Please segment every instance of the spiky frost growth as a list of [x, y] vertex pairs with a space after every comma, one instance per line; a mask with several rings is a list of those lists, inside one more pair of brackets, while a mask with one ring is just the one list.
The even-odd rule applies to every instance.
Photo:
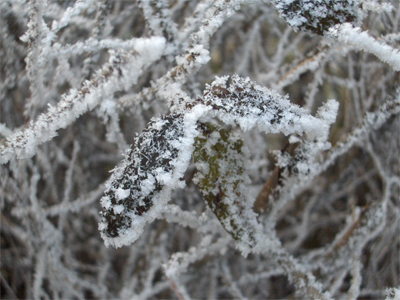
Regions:
[[[277, 91], [265, 88], [253, 82], [248, 78], [242, 78], [236, 75], [217, 78], [211, 85], [207, 85], [203, 96], [197, 99], [197, 102], [212, 107], [214, 115], [228, 125], [233, 125], [237, 124], [245, 131], [249, 130], [256, 126], [261, 131], [268, 133], [276, 133], [281, 132], [286, 135], [297, 133], [301, 135], [305, 133], [310, 139], [317, 139], [325, 142], [328, 134], [329, 124], [324, 120], [311, 116], [306, 110], [290, 102], [287, 96], [280, 95]], [[335, 118], [336, 112], [329, 110], [328, 115]], [[232, 82], [227, 86], [228, 78]]]
[[143, 233], [143, 229], [146, 224], [153, 221], [161, 212], [162, 208], [169, 200], [171, 189], [178, 187], [184, 187], [184, 183], [181, 179], [190, 160], [193, 149], [194, 137], [198, 134], [196, 130], [196, 122], [205, 110], [203, 106], [199, 106], [185, 115], [177, 114], [164, 115], [151, 120], [141, 134], [136, 137], [121, 167], [116, 168], [108, 183], [105, 195], [101, 200], [103, 209], [101, 222], [99, 228], [106, 245], [111, 245], [119, 247], [133, 243]]
[[[227, 89], [226, 84], [228, 77], [218, 78], [205, 89], [204, 95], [188, 105], [181, 112], [153, 119], [136, 139], [121, 168], [115, 169], [107, 190], [101, 201], [103, 208], [103, 221], [98, 225], [106, 244], [118, 247], [132, 243], [142, 234], [144, 226], [159, 216], [161, 207], [168, 202], [170, 190], [181, 185], [179, 181], [186, 169], [193, 151], [193, 142], [198, 133], [194, 128], [194, 124], [206, 113], [214, 115], [227, 124], [238, 124], [246, 131], [257, 125], [261, 131], [287, 134], [294, 133], [301, 134], [306, 133], [309, 138], [318, 140], [321, 145], [311, 152], [312, 156], [321, 148], [328, 149], [330, 144], [326, 142], [329, 126], [335, 119], [337, 107], [336, 101], [329, 101], [319, 119], [311, 116], [303, 109], [295, 105], [275, 91], [264, 88], [236, 75], [232, 79], [232, 83]], [[195, 181], [199, 186], [210, 207], [226, 230], [235, 238], [242, 241], [239, 245], [245, 255], [250, 252], [250, 248], [254, 246], [254, 229], [258, 226], [250, 220], [255, 220], [252, 204], [246, 203], [245, 190], [246, 175], [244, 165], [248, 153], [242, 141], [224, 129], [208, 123], [200, 124], [201, 136], [196, 139], [194, 158], [199, 170]], [[177, 165], [181, 168], [178, 172], [174, 171]]]
[[0, 145], [0, 163], [7, 163], [12, 157], [23, 158], [34, 156], [37, 146], [57, 136], [57, 131], [68, 126], [72, 123], [81, 115], [91, 110], [98, 105], [101, 100], [112, 95], [116, 92], [128, 89], [137, 81], [144, 68], [148, 66], [157, 59], [159, 59], [165, 47], [165, 39], [158, 37], [148, 39], [136, 39], [132, 44], [136, 48], [130, 51], [110, 51], [110, 56], [109, 61], [102, 69], [98, 70], [91, 80], [86, 80], [80, 90], [71, 89], [69, 95], [64, 95], [59, 103], [55, 106], [49, 105], [48, 111], [40, 115], [35, 122], [31, 121], [29, 125], [24, 129], [8, 137], [6, 141]]
[[276, 0], [276, 7], [281, 15], [286, 21], [291, 26], [296, 30], [299, 30], [322, 35], [331, 27], [335, 25], [347, 22], [354, 23], [358, 23], [361, 18], [361, 12], [359, 8], [359, 4], [357, 0], [324, 0], [320, 1], [304, 0]]
[[392, 47], [382, 41], [378, 41], [360, 28], [361, 27], [354, 27], [350, 24], [346, 23], [344, 24], [339, 24], [329, 29], [329, 35], [333, 37], [346, 44], [350, 45], [356, 49], [371, 53], [378, 57], [381, 61], [386, 63], [392, 67], [396, 71], [400, 71], [400, 51], [394, 47]]
[[[87, 0], [65, 1], [30, 0], [0, 0], [0, 172], [1, 294], [4, 299], [294, 299], [384, 299], [386, 287], [399, 287], [399, 191], [400, 125], [399, 60], [399, 1], [356, 0], [352, 1], [300, 0], [253, 1], [245, 0], [151, 0], [135, 1]], [[121, 176], [126, 168], [133, 171], [149, 152], [155, 155], [165, 180], [154, 176], [156, 170], [146, 162], [146, 170], [132, 180], [130, 175]], [[204, 157], [190, 164], [196, 137], [203, 140], [199, 149], [209, 149]], [[287, 18], [294, 27], [299, 20], [297, 33], [279, 14], [275, 4], [295, 8]], [[211, 133], [201, 133], [197, 121], [222, 126]], [[115, 224], [116, 237], [107, 236], [108, 216]], [[141, 147], [125, 152], [137, 132]], [[242, 76], [218, 79], [203, 92], [205, 84], [220, 76], [235, 74]], [[180, 133], [170, 137], [170, 143], [156, 144], [169, 132]], [[99, 201], [104, 196], [102, 203], [110, 206], [99, 216]], [[397, 290], [389, 289], [387, 299], [395, 298]], [[156, 128], [155, 122], [167, 122], [166, 128]], [[152, 153], [144, 140], [157, 146]], [[221, 187], [223, 197], [219, 203], [217, 185]], [[106, 248], [104, 244], [119, 247], [132, 244], [121, 249]], [[254, 198], [257, 217], [250, 209]], [[349, 10], [336, 11], [332, 3]], [[218, 214], [220, 203], [228, 205]], [[221, 156], [211, 145], [220, 146]], [[105, 230], [99, 234], [99, 221]], [[202, 190], [211, 201], [205, 201]]]
[[110, 185], [101, 201], [104, 210], [103, 215], [103, 222], [100, 226], [103, 235], [108, 238], [114, 238], [123, 236], [128, 229], [132, 226], [132, 220], [133, 216], [141, 216], [149, 211], [153, 205], [155, 200], [159, 195], [165, 181], [171, 180], [172, 174], [174, 167], [172, 161], [177, 157], [178, 151], [179, 139], [183, 136], [182, 115], [168, 115], [152, 120], [135, 140], [131, 148], [128, 152], [124, 166], [115, 170]]

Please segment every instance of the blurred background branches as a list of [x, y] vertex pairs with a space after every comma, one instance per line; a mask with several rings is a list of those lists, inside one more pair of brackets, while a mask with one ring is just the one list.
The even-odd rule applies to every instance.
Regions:
[[[387, 2], [364, 0], [355, 2], [360, 11], [355, 28], [341, 25], [329, 33], [294, 31], [279, 14], [273, 1], [172, 0], [168, 1], [78, 0], [3, 0], [0, 4], [0, 159], [1, 255], [1, 298], [8, 299], [291, 299], [317, 294], [338, 299], [390, 299], [400, 285], [400, 98], [398, 64], [400, 33], [400, 5], [398, 0]], [[330, 129], [329, 139], [332, 149], [318, 153], [309, 172], [299, 172], [299, 165], [313, 149], [304, 147], [299, 150], [282, 134], [266, 134], [253, 130], [244, 133], [234, 126], [223, 126], [240, 137], [249, 150], [247, 168], [249, 179], [246, 198], [257, 199], [258, 226], [274, 243], [271, 251], [258, 251], [243, 258], [235, 243], [206, 204], [202, 194], [193, 181], [196, 166], [192, 162], [185, 174], [186, 188], [173, 190], [170, 204], [166, 205], [160, 218], [145, 227], [143, 235], [133, 244], [119, 249], [106, 248], [98, 230], [100, 203], [111, 170], [120, 165], [125, 151], [150, 120], [194, 101], [217, 76], [235, 74], [249, 78], [261, 86], [274, 89], [313, 114], [331, 98], [339, 102], [338, 116]]]

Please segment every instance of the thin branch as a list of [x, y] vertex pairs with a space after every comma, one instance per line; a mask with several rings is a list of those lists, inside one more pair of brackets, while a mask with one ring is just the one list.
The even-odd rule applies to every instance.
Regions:
[[85, 82], [82, 90], [71, 90], [70, 94], [64, 97], [56, 107], [50, 107], [47, 113], [41, 114], [36, 122], [30, 124], [29, 127], [14, 134], [6, 140], [4, 144], [0, 146], [0, 163], [7, 163], [12, 157], [23, 158], [34, 156], [37, 146], [50, 140], [56, 136], [59, 129], [66, 127], [82, 114], [93, 109], [104, 97], [110, 97], [115, 91], [125, 90], [135, 83], [142, 72], [142, 69], [149, 65], [161, 56], [164, 49], [165, 41], [163, 38], [155, 37], [148, 39], [138, 39], [135, 50], [128, 52], [122, 52], [111, 55], [109, 62], [96, 74], [92, 80]]

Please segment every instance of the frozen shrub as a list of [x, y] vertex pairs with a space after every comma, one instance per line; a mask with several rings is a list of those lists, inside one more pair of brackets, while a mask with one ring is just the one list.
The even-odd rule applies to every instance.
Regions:
[[0, 167], [1, 299], [323, 299], [395, 299], [400, 285], [399, 265], [400, 179], [400, 102], [399, 1], [292, 0], [258, 1], [234, 0], [157, 1], [83, 0], [5, 0], [0, 2]]

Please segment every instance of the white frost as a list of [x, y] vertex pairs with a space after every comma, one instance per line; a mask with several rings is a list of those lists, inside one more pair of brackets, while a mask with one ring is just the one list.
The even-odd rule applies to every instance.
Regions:
[[366, 32], [362, 32], [361, 27], [354, 27], [348, 23], [343, 23], [345, 24], [338, 25], [334, 27], [329, 30], [330, 35], [336, 38], [341, 42], [347, 43], [352, 46], [356, 49], [365, 51], [375, 55], [382, 61], [388, 64], [396, 71], [400, 71], [400, 51], [382, 42], [377, 41]]

